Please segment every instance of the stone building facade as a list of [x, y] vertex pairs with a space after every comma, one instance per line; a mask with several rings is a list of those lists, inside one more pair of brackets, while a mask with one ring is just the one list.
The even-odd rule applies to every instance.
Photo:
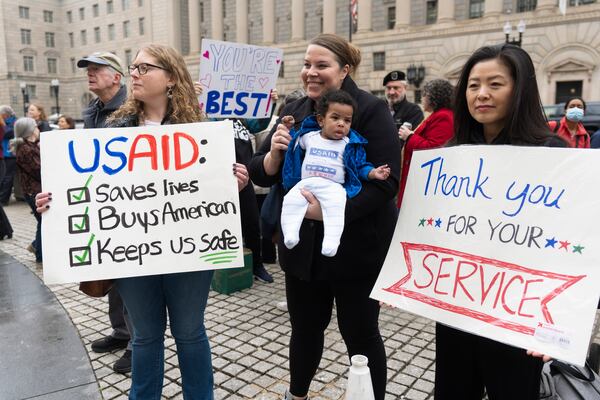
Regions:
[[[0, 0], [0, 104], [11, 104], [20, 115], [23, 109], [23, 89], [28, 93], [30, 101], [40, 103], [55, 112], [56, 99], [50, 82], [57, 78], [60, 84], [59, 103], [61, 112], [78, 117], [90, 98], [85, 74], [74, 65], [78, 58], [99, 50], [115, 51], [127, 65], [142, 44], [154, 42], [172, 45], [183, 53], [193, 78], [198, 75], [201, 37], [281, 47], [284, 51], [284, 63], [278, 87], [282, 95], [300, 86], [299, 74], [307, 41], [322, 31], [349, 37], [350, 18], [347, 0]], [[517, 25], [522, 19], [527, 26], [521, 44], [531, 55], [536, 66], [542, 102], [552, 104], [570, 94], [580, 94], [587, 100], [600, 100], [600, 3], [596, 0], [567, 0], [569, 6], [565, 15], [560, 12], [557, 0], [358, 0], [358, 22], [351, 41], [362, 50], [363, 61], [355, 77], [361, 87], [378, 94], [382, 92], [382, 78], [390, 69], [406, 69], [410, 64], [425, 67], [425, 81], [439, 77], [455, 80], [465, 60], [479, 46], [504, 42], [503, 28], [507, 22], [512, 26], [514, 38]]]

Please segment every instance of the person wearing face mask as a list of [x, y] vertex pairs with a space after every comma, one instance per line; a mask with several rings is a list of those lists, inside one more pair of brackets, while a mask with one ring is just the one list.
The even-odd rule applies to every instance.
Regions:
[[566, 141], [570, 147], [579, 148], [590, 148], [590, 137], [588, 133], [581, 122], [585, 114], [586, 104], [584, 100], [580, 97], [571, 97], [565, 104], [565, 115], [559, 122], [555, 121], [550, 121], [549, 126], [551, 130]]

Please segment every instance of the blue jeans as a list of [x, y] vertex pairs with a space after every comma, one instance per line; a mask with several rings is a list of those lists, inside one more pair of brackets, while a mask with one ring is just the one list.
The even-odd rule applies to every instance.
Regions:
[[204, 313], [213, 271], [191, 272], [118, 279], [117, 286], [133, 324], [132, 383], [129, 400], [160, 400], [164, 376], [164, 336], [166, 328], [168, 310], [171, 332], [176, 342], [179, 364], [181, 372], [184, 400], [213, 400], [213, 377], [210, 347], [204, 325]]

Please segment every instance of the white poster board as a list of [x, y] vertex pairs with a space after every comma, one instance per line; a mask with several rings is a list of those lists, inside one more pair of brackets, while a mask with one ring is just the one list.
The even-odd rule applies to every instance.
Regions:
[[212, 118], [222, 117], [239, 118], [270, 118], [273, 105], [270, 95], [276, 83], [283, 57], [283, 53], [281, 49], [220, 41], [208, 39], [203, 39], [202, 44], [199, 81], [203, 89], [200, 99], [201, 108]]
[[235, 162], [232, 121], [172, 125], [59, 131], [45, 133], [41, 135], [42, 190], [53, 193], [50, 208], [43, 215], [42, 227], [44, 263], [44, 282], [48, 284], [237, 267], [243, 267], [242, 241], [237, 184], [231, 166]]
[[453, 327], [526, 349], [531, 349], [583, 366], [600, 292], [600, 209], [597, 202], [600, 197], [600, 158], [595, 151], [560, 148], [501, 146], [462, 146], [414, 152], [398, 223], [381, 273], [372, 292], [373, 298]]

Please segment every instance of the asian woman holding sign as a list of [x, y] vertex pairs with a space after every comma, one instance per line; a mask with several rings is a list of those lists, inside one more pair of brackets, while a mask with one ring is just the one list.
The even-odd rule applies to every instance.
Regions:
[[[464, 66], [457, 85], [454, 115], [454, 137], [450, 145], [475, 144], [565, 147], [566, 143], [552, 134], [548, 128], [541, 106], [533, 63], [528, 54], [519, 47], [508, 44], [483, 47], [474, 52]], [[436, 361], [435, 400], [481, 400], [485, 391], [492, 400], [534, 400], [539, 398], [540, 376], [543, 363], [541, 354], [530, 352], [535, 358], [524, 350], [446, 326], [438, 323], [436, 327]]]
[[[160, 399], [164, 376], [164, 338], [168, 313], [171, 331], [175, 340], [182, 380], [183, 395], [185, 399], [196, 400], [213, 399], [213, 378], [210, 348], [204, 325], [204, 313], [213, 271], [198, 271], [117, 279], [116, 284], [128, 311], [133, 325], [132, 381], [129, 399]], [[191, 78], [181, 55], [171, 47], [154, 44], [141, 48], [129, 69], [131, 76], [131, 89], [127, 101], [107, 120], [110, 127], [127, 127], [199, 122], [203, 118], [195, 95]], [[233, 168], [238, 184], [238, 189], [242, 190], [248, 183], [248, 176], [245, 166], [235, 163]], [[49, 207], [50, 193], [42, 193], [36, 197], [38, 211], [44, 211]]]

